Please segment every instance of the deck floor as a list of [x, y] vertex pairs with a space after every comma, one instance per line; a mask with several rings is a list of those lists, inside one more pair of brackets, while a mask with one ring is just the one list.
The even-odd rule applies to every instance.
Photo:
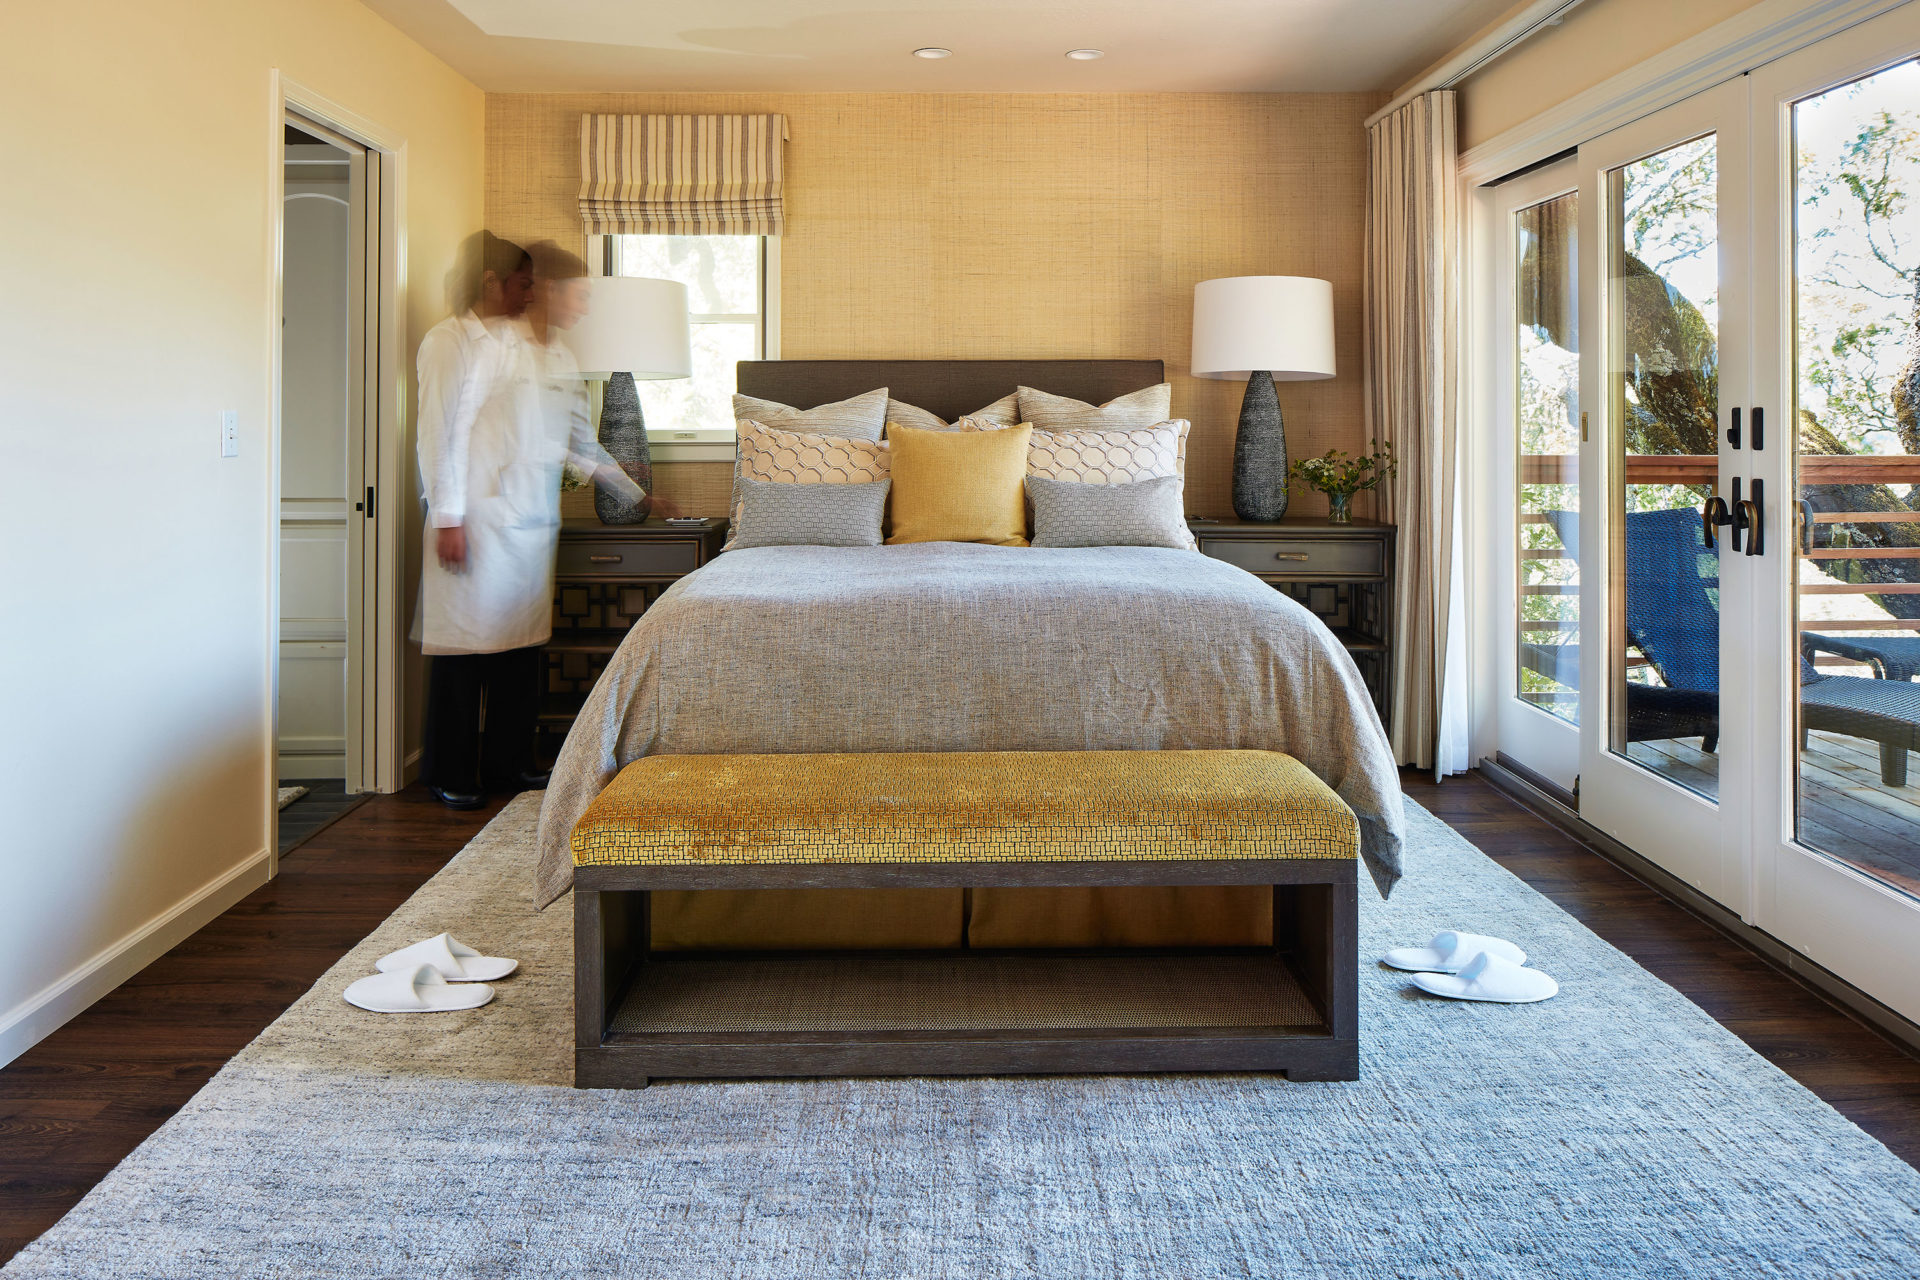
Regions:
[[[1907, 785], [1890, 789], [1881, 782], [1877, 744], [1827, 732], [1812, 732], [1801, 755], [1799, 834], [1802, 842], [1849, 863], [1914, 896], [1920, 897], [1920, 768], [1911, 768]], [[1698, 739], [1635, 742], [1628, 755], [1649, 769], [1703, 794], [1716, 794], [1718, 758], [1700, 751]]]

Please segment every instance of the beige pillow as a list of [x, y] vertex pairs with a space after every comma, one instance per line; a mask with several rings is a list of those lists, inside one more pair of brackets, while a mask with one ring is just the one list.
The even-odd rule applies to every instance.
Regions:
[[897, 400], [888, 399], [886, 416], [889, 423], [925, 430], [974, 430], [987, 429], [978, 424], [985, 423], [1000, 426], [1010, 426], [1018, 423], [1018, 392], [1007, 395], [987, 406], [950, 424], [931, 412]]
[[1053, 431], [1094, 428], [1121, 428], [1150, 426], [1170, 419], [1171, 385], [1164, 382], [1117, 398], [1100, 406], [1022, 386], [1017, 389], [1019, 421], [1030, 422], [1037, 430]]
[[[1033, 431], [1028, 451], [1028, 474], [1052, 480], [1102, 484], [1120, 484], [1167, 477], [1179, 477], [1184, 488], [1183, 448], [1189, 425], [1185, 420], [1171, 420], [1142, 428]], [[1187, 549], [1198, 549], [1189, 531], [1184, 535]]]
[[736, 422], [747, 420], [784, 430], [861, 440], [876, 441], [882, 438], [889, 403], [887, 388], [881, 388], [849, 399], [802, 410], [776, 402], [738, 394], [733, 395], [733, 412]]
[[730, 529], [727, 546], [732, 546], [741, 516], [741, 479], [796, 484], [857, 484], [889, 479], [889, 446], [883, 442], [783, 430], [752, 420], [737, 422], [735, 484], [729, 512], [735, 528]]
[[892, 473], [892, 529], [887, 544], [939, 541], [974, 542], [1013, 546], [1026, 546], [1025, 486], [1026, 462], [1032, 428], [1021, 424], [999, 430], [968, 432], [897, 427], [892, 435], [889, 465]]

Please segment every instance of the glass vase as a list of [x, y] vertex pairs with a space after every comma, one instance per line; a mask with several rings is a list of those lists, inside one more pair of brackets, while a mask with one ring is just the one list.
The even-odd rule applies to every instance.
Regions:
[[1328, 493], [1329, 504], [1328, 523], [1342, 525], [1350, 524], [1352, 520], [1351, 506], [1352, 502], [1352, 494], [1348, 493]]

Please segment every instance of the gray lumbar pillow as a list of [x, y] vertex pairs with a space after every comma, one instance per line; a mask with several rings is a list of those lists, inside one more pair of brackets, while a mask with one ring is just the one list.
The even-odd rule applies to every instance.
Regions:
[[882, 542], [882, 518], [891, 480], [862, 483], [783, 483], [738, 477], [740, 514], [731, 545], [733, 549], [788, 545], [845, 546], [875, 546]]
[[1026, 479], [1027, 491], [1033, 505], [1035, 534], [1030, 545], [1039, 547], [1146, 546], [1186, 549], [1191, 546], [1183, 510], [1183, 480], [1177, 475], [1119, 484], [1069, 482], [1030, 475]]

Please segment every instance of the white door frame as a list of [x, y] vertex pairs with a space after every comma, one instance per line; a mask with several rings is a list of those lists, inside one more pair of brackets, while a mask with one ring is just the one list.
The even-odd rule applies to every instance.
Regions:
[[[1581, 812], [1583, 819], [1714, 899], [1747, 917], [1745, 854], [1751, 791], [1752, 691], [1741, 655], [1751, 631], [1752, 560], [1720, 541], [1720, 688], [1717, 798], [1709, 799], [1612, 751], [1610, 739], [1614, 719], [1625, 714], [1625, 668], [1611, 659], [1625, 649], [1624, 596], [1610, 580], [1616, 552], [1624, 546], [1624, 527], [1619, 519], [1625, 482], [1614, 460], [1615, 423], [1606, 378], [1610, 327], [1608, 174], [1621, 166], [1711, 133], [1716, 138], [1719, 422], [1725, 422], [1731, 407], [1748, 405], [1749, 293], [1744, 276], [1749, 255], [1747, 85], [1741, 77], [1581, 145], [1576, 156], [1580, 188], [1581, 402], [1591, 427], [1581, 447]], [[1729, 494], [1732, 477], [1745, 474], [1747, 457], [1728, 448], [1716, 422], [1719, 493]]]
[[1469, 611], [1474, 671], [1474, 758], [1502, 752], [1566, 790], [1573, 790], [1579, 767], [1579, 729], [1517, 698], [1513, 684], [1518, 661], [1517, 514], [1518, 422], [1516, 412], [1516, 263], [1513, 216], [1517, 211], [1578, 189], [1578, 172], [1571, 157], [1496, 186], [1474, 192], [1473, 306], [1492, 357], [1475, 362], [1468, 378], [1474, 383], [1475, 429], [1467, 434], [1468, 468], [1484, 498], [1463, 505], [1468, 523], [1469, 581], [1478, 604]]
[[[268, 375], [262, 418], [267, 423], [269, 527], [274, 530], [267, 559], [267, 741], [277, 745], [280, 653], [278, 510], [282, 468], [280, 402], [283, 373], [281, 343], [285, 130], [289, 114], [304, 117], [357, 143], [368, 152], [368, 192], [377, 194], [377, 232], [368, 245], [370, 302], [366, 350], [366, 482], [374, 487], [376, 507], [366, 526], [367, 560], [361, 613], [368, 629], [349, 641], [362, 645], [361, 777], [347, 779], [349, 789], [397, 790], [404, 785], [404, 647], [403, 554], [407, 530], [400, 517], [408, 472], [405, 455], [403, 325], [406, 303], [406, 140], [275, 71], [269, 72], [268, 149], [266, 352]], [[277, 871], [278, 812], [272, 793], [277, 771], [269, 757], [269, 779], [262, 798], [268, 809], [270, 873]]]
[[1920, 948], [1920, 903], [1860, 871], [1796, 840], [1799, 664], [1794, 605], [1797, 552], [1793, 455], [1797, 453], [1794, 320], [1794, 202], [1791, 107], [1794, 102], [1920, 56], [1920, 5], [1909, 5], [1755, 70], [1751, 80], [1754, 127], [1753, 201], [1756, 247], [1778, 249], [1755, 256], [1754, 402], [1766, 406], [1775, 426], [1762, 457], [1770, 500], [1765, 514], [1771, 554], [1751, 561], [1765, 574], [1755, 638], [1757, 734], [1769, 747], [1770, 766], [1758, 791], [1772, 801], [1756, 807], [1754, 853], [1751, 863], [1752, 922], [1910, 1019], [1920, 1021], [1920, 963], [1889, 964], [1902, 938], [1910, 959]]

